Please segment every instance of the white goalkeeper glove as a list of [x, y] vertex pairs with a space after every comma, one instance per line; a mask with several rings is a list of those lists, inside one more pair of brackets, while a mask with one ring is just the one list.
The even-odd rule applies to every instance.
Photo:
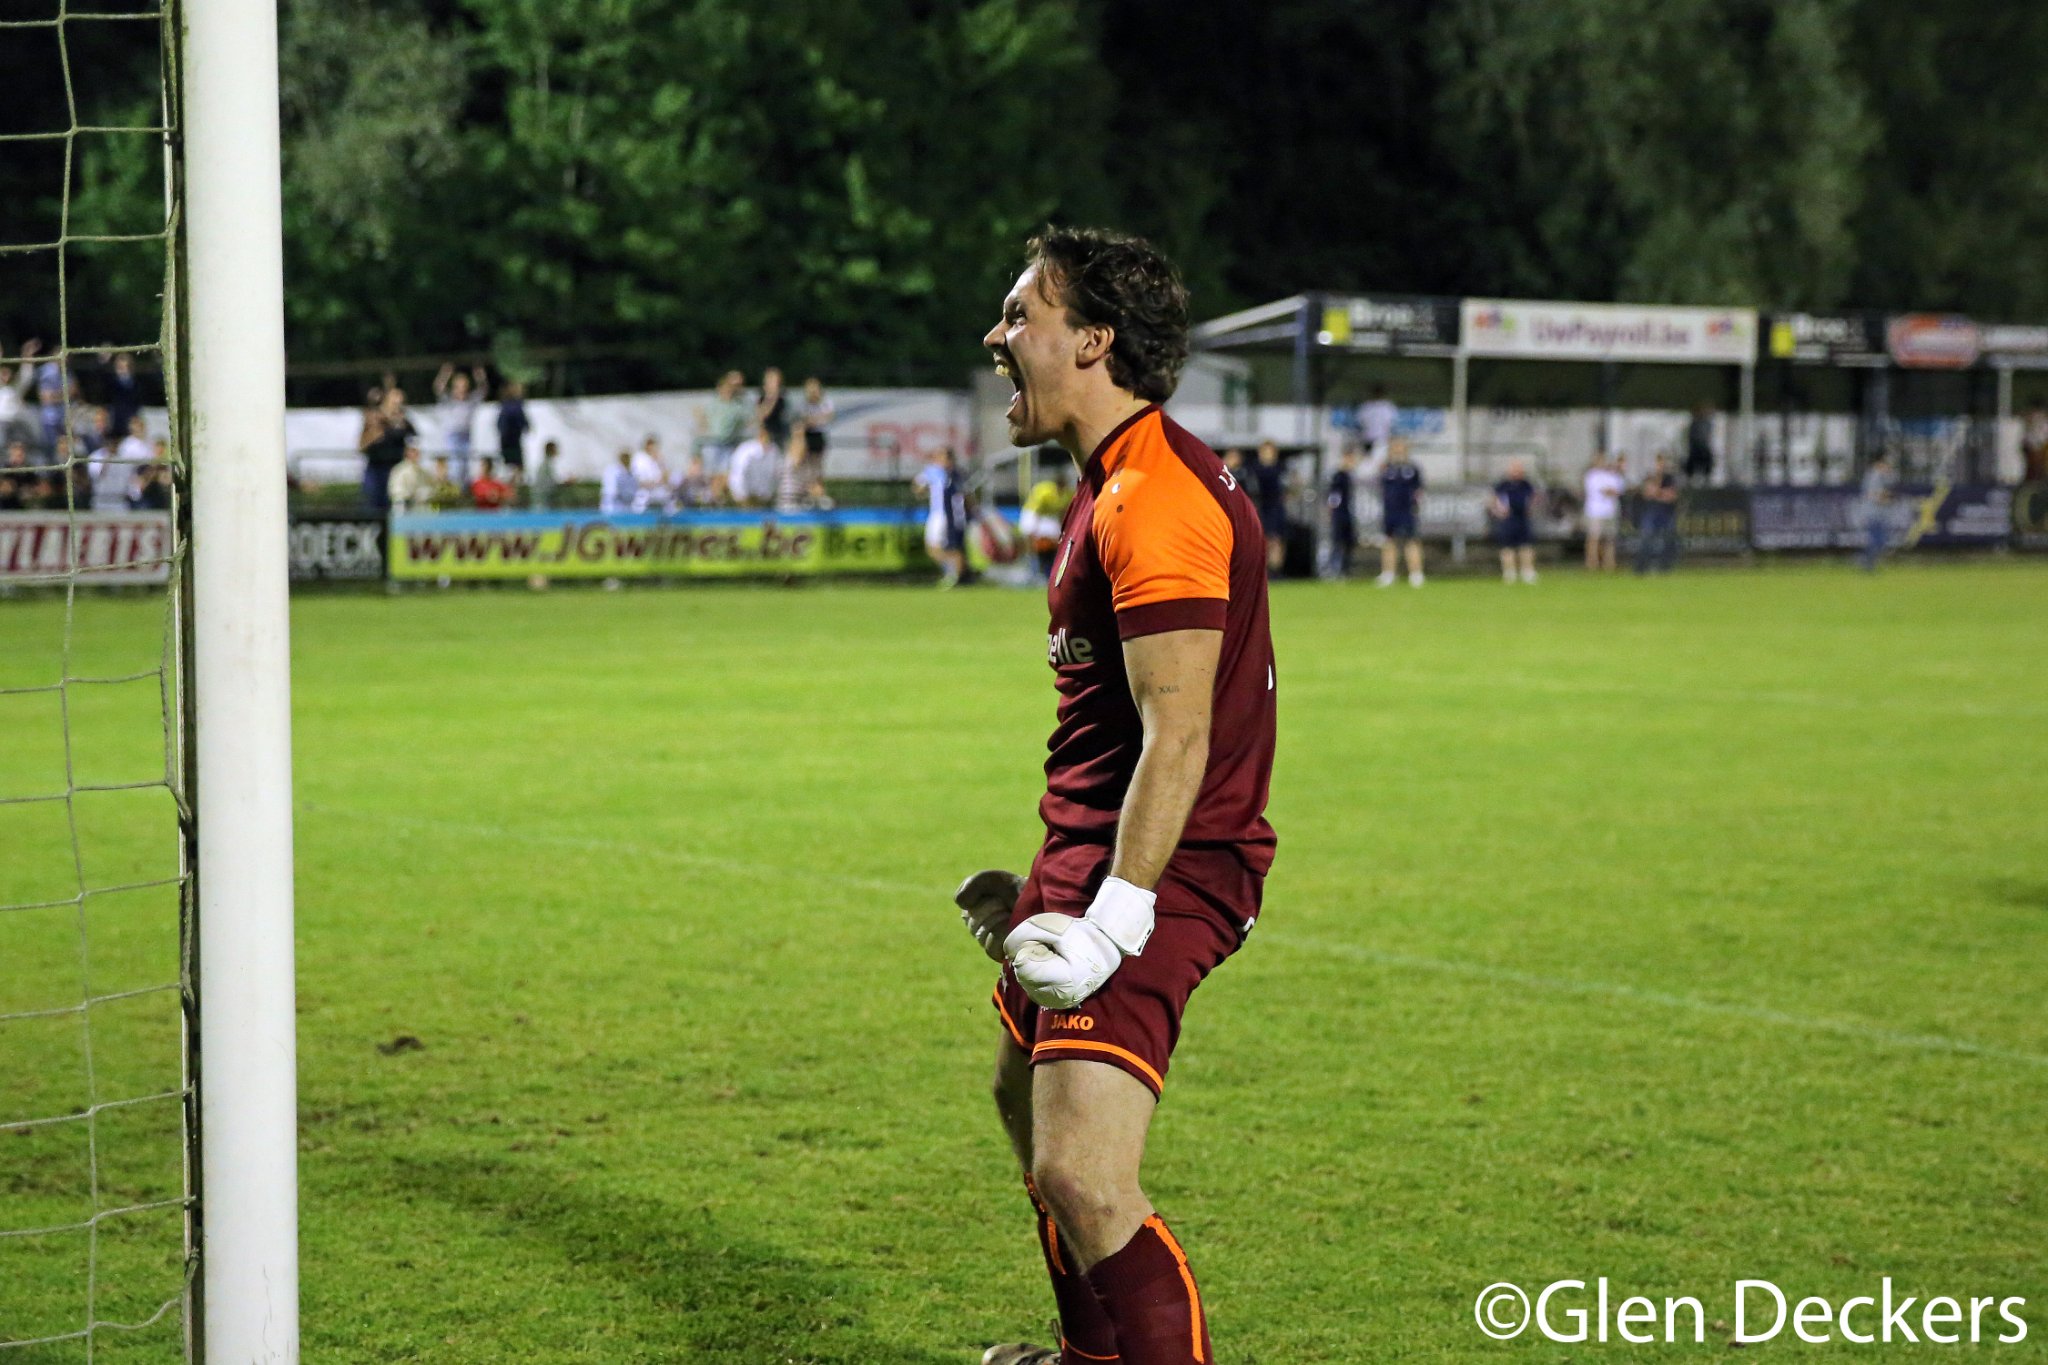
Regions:
[[1153, 930], [1156, 894], [1116, 877], [1105, 878], [1088, 912], [1082, 917], [1050, 912], [1034, 915], [1012, 930], [1002, 945], [1019, 985], [1037, 1005], [1054, 1010], [1072, 1010], [1099, 990], [1125, 957], [1140, 955]]
[[960, 909], [963, 923], [990, 959], [1001, 965], [1006, 961], [1002, 946], [1010, 918], [1023, 885], [1023, 878], [1006, 871], [992, 869], [978, 872], [966, 878], [955, 893], [954, 900]]

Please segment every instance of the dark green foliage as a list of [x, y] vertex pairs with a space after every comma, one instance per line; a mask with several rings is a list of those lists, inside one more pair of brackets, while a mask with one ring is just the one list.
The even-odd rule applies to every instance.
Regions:
[[[1306, 288], [1975, 310], [1986, 316], [2048, 318], [2048, 258], [2028, 249], [2048, 222], [2048, 12], [1979, 0], [1278, 0], [1255, 6], [1136, 0], [882, 0], [857, 6], [815, 0], [291, 0], [281, 12], [290, 328], [299, 367], [396, 356], [485, 358], [563, 386], [706, 382], [727, 364], [819, 369], [844, 382], [956, 382], [1029, 230], [1047, 220], [1109, 223], [1154, 235], [1183, 265], [1199, 316]], [[147, 143], [83, 138], [76, 151], [74, 231], [154, 211]], [[136, 51], [88, 48], [80, 118], [150, 111], [157, 57], [148, 25], [121, 28]], [[140, 260], [87, 264], [72, 320], [80, 338], [125, 338], [154, 317]], [[41, 144], [15, 144], [0, 173], [8, 241], [55, 235], [62, 156]], [[28, 34], [0, 60], [15, 97], [0, 132], [63, 123], [55, 47]], [[0, 337], [54, 330], [53, 260], [0, 255]]]

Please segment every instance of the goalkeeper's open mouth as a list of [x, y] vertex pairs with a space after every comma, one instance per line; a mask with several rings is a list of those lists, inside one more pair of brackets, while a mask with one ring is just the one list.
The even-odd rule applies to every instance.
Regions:
[[1015, 422], [1021, 415], [1024, 404], [1024, 387], [1021, 373], [1014, 360], [1007, 352], [1001, 352], [995, 358], [995, 369], [998, 374], [1012, 383], [1014, 391], [1012, 399], [1006, 410], [1006, 417]]

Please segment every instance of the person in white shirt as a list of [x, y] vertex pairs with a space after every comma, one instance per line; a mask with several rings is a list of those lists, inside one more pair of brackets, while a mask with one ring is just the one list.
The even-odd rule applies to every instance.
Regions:
[[1387, 456], [1397, 417], [1397, 408], [1389, 399], [1385, 385], [1375, 385], [1370, 400], [1359, 407], [1357, 415], [1361, 443], [1368, 463], [1375, 462]]
[[[35, 386], [37, 367], [31, 362], [40, 351], [40, 340], [32, 339], [23, 343], [19, 368], [0, 366], [0, 439], [15, 439], [13, 428], [24, 420], [28, 395]], [[30, 439], [30, 432], [23, 431], [22, 439]]]
[[1613, 572], [1616, 568], [1616, 539], [1621, 497], [1627, 485], [1622, 473], [1610, 463], [1604, 451], [1599, 451], [1584, 475], [1585, 566], [1588, 570]]
[[151, 463], [155, 455], [154, 447], [148, 437], [146, 420], [138, 414], [130, 419], [127, 432], [117, 448], [118, 458], [138, 469]]
[[91, 482], [91, 510], [98, 512], [130, 510], [140, 466], [123, 460], [114, 450], [103, 445], [89, 457], [88, 472]]
[[92, 508], [96, 511], [121, 511], [133, 508], [140, 493], [142, 472], [153, 462], [154, 450], [147, 438], [145, 420], [138, 414], [130, 420], [128, 433], [116, 443], [110, 431], [91, 456], [88, 469], [92, 484]]
[[643, 512], [653, 509], [675, 511], [675, 498], [670, 477], [660, 454], [658, 439], [650, 434], [644, 441], [642, 449], [631, 457], [630, 469], [637, 486], [632, 502], [632, 511]]
[[780, 453], [758, 422], [750, 438], [734, 449], [731, 456], [729, 483], [730, 496], [742, 507], [761, 506], [773, 498], [779, 479]]
[[913, 489], [927, 497], [928, 505], [925, 533], [927, 549], [943, 571], [939, 587], [950, 588], [957, 585], [964, 577], [966, 522], [965, 500], [955, 456], [950, 447], [942, 447], [927, 465], [913, 478]]
[[433, 390], [438, 400], [437, 414], [443, 427], [443, 440], [453, 467], [453, 477], [457, 482], [466, 484], [471, 453], [474, 422], [481, 403], [487, 399], [489, 390], [487, 375], [482, 366], [477, 366], [468, 374], [457, 371], [452, 364], [444, 364], [434, 382]]
[[606, 515], [620, 515], [631, 511], [638, 491], [638, 483], [632, 468], [634, 456], [630, 450], [621, 450], [615, 463], [606, 469], [602, 477], [600, 493], [600, 512]]
[[391, 510], [398, 513], [426, 512], [432, 510], [435, 485], [434, 476], [423, 466], [418, 444], [407, 443], [402, 461], [392, 469], [388, 479], [387, 489]]

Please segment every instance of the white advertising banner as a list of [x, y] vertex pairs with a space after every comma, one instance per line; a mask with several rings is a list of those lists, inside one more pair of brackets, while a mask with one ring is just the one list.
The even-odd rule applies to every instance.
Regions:
[[1468, 298], [1463, 304], [1464, 347], [1475, 356], [1590, 361], [1610, 360], [1710, 364], [1751, 364], [1756, 356], [1758, 320], [1755, 310], [1625, 305], [1578, 304]]
[[[547, 440], [560, 443], [560, 478], [594, 481], [622, 450], [637, 450], [650, 435], [658, 441], [664, 462], [679, 471], [701, 438], [713, 393], [705, 390], [561, 399], [528, 398], [525, 408], [531, 427], [524, 444], [529, 471]], [[828, 434], [825, 474], [839, 478], [910, 478], [942, 445], [967, 450], [972, 418], [967, 394], [953, 390], [848, 388], [827, 391], [836, 409]], [[286, 419], [286, 449], [300, 478], [318, 482], [346, 481], [359, 477], [358, 441], [363, 421], [360, 408], [290, 409]], [[428, 401], [408, 408], [426, 457], [448, 450], [448, 434], [438, 405]], [[489, 400], [478, 407], [470, 434], [475, 455], [498, 455], [497, 403]]]
[[0, 585], [11, 581], [56, 581], [76, 570], [83, 581], [98, 584], [127, 583], [163, 583], [168, 580], [171, 534], [169, 514], [162, 512], [44, 512], [0, 512]]

